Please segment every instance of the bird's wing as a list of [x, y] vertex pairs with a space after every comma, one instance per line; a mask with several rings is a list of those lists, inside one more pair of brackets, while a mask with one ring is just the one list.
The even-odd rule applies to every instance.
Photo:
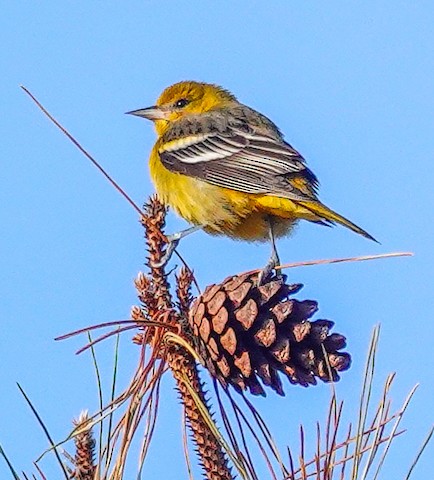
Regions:
[[162, 143], [159, 152], [162, 163], [169, 170], [197, 178], [218, 186], [247, 193], [278, 196], [300, 201], [309, 201], [316, 200], [316, 188], [318, 183], [314, 174], [306, 167], [303, 157], [283, 139], [277, 130], [271, 130], [238, 123], [232, 126], [229, 121], [223, 128], [211, 128], [206, 132], [194, 123], [194, 119], [189, 119], [189, 131], [196, 132], [190, 134], [174, 138]]

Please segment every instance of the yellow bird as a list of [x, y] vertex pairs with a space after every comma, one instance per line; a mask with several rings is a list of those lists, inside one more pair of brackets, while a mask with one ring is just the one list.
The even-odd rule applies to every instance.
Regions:
[[259, 279], [264, 280], [279, 263], [275, 242], [275, 238], [288, 234], [299, 219], [326, 225], [338, 223], [372, 240], [376, 241], [371, 235], [347, 219], [322, 204], [317, 197], [318, 179], [307, 166], [304, 159], [284, 138], [278, 127], [264, 115], [239, 102], [233, 94], [217, 85], [191, 81], [184, 81], [173, 85], [164, 90], [155, 106], [132, 111], [127, 113], [148, 119], [154, 122], [158, 138], [150, 155], [150, 173], [160, 199], [193, 226], [168, 238], [170, 242], [165, 257], [167, 262], [181, 238], [201, 228], [208, 233], [250, 241], [270, 241], [272, 249], [271, 256]]

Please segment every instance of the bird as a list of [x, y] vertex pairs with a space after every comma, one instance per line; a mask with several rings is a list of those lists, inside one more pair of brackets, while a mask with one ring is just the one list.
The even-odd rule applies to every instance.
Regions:
[[276, 246], [276, 238], [290, 234], [295, 224], [301, 219], [323, 225], [331, 226], [337, 223], [377, 243], [375, 238], [351, 221], [324, 205], [318, 198], [319, 180], [308, 167], [302, 155], [286, 141], [280, 130], [269, 118], [239, 101], [231, 92], [216, 84], [193, 81], [182, 81], [165, 88], [154, 106], [131, 111], [126, 113], [150, 120], [154, 123], [157, 139], [150, 155], [150, 174], [160, 200], [193, 226], [168, 236], [168, 244], [162, 264], [166, 264], [182, 237], [201, 229], [212, 235], [225, 235], [237, 240], [271, 242], [271, 254], [266, 265], [260, 272], [258, 282], [263, 283], [275, 270], [280, 276], [280, 260]]

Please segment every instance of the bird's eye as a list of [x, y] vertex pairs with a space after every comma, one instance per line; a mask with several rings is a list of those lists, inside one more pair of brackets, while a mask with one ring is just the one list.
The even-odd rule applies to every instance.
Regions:
[[178, 108], [182, 108], [186, 106], [189, 102], [189, 100], [185, 98], [184, 98], [177, 100], [175, 103], [175, 107]]

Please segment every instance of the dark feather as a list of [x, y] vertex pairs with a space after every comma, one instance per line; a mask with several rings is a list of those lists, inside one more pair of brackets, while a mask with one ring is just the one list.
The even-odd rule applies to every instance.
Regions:
[[245, 106], [238, 104], [231, 109], [222, 111], [215, 110], [199, 115], [190, 115], [175, 122], [162, 139], [162, 146], [159, 152], [162, 163], [170, 170], [201, 179], [211, 184], [247, 193], [278, 196], [298, 201], [315, 201], [318, 182], [314, 174], [306, 167], [304, 159], [292, 146], [285, 142], [279, 130], [268, 118]]

